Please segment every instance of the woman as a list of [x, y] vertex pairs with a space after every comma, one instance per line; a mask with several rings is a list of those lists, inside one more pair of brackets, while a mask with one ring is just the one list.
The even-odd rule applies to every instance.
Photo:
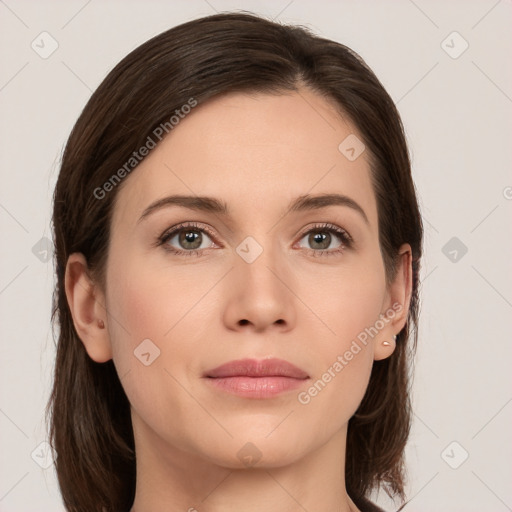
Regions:
[[154, 37], [124, 58], [104, 80], [85, 107], [68, 140], [54, 196], [54, 229], [57, 281], [53, 314], [60, 328], [53, 390], [49, 405], [51, 436], [62, 495], [67, 511], [146, 511], [313, 510], [362, 511], [381, 510], [368, 500], [371, 492], [380, 488], [404, 502], [404, 449], [410, 428], [409, 367], [417, 336], [418, 284], [423, 232], [402, 124], [392, 100], [361, 58], [341, 44], [314, 36], [304, 28], [280, 25], [246, 13], [221, 14], [191, 21]]

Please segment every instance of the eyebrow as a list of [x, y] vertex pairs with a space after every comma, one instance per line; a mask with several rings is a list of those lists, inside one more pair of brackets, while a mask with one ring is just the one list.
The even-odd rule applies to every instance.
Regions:
[[[213, 197], [203, 196], [171, 195], [158, 200], [152, 203], [146, 208], [137, 222], [138, 223], [156, 211], [166, 207], [179, 206], [192, 210], [213, 213], [225, 216], [229, 216], [229, 209], [226, 203]], [[292, 212], [314, 210], [332, 206], [343, 206], [348, 207], [359, 213], [367, 225], [369, 225], [368, 217], [362, 207], [354, 200], [346, 195], [333, 193], [333, 194], [302, 195], [292, 201], [289, 205], [285, 215]]]
[[359, 213], [367, 225], [369, 225], [368, 217], [362, 207], [354, 200], [346, 195], [332, 193], [334, 194], [328, 194], [306, 195], [300, 196], [291, 203], [286, 213], [297, 211], [304, 211], [324, 208], [330, 206], [343, 206], [348, 207]]

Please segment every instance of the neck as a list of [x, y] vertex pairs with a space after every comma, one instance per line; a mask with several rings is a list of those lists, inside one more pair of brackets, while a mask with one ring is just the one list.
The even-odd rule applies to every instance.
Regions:
[[237, 468], [229, 468], [212, 462], [197, 454], [188, 453], [171, 446], [156, 435], [135, 414], [132, 418], [133, 423], [137, 458], [137, 479], [135, 500], [131, 512], [162, 512], [170, 510], [181, 510], [189, 512], [232, 512], [236, 511], [253, 512], [265, 511], [294, 512], [298, 510], [330, 510], [338, 512], [359, 512], [346, 492], [344, 470], [345, 458], [346, 428], [336, 433], [327, 443], [292, 463], [285, 466]]

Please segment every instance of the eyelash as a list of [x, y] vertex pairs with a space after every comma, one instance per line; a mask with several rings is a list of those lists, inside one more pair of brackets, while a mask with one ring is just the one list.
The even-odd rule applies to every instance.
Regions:
[[325, 249], [318, 250], [312, 249], [306, 249], [309, 255], [316, 257], [321, 256], [336, 256], [353, 247], [353, 239], [346, 230], [330, 223], [318, 223], [304, 231], [300, 234], [299, 239], [300, 240], [310, 233], [327, 233], [334, 234], [339, 240], [341, 245], [338, 248], [329, 250]]
[[198, 231], [205, 232], [211, 238], [215, 238], [212, 232], [206, 227], [193, 222], [189, 222], [180, 224], [163, 233], [158, 239], [157, 246], [163, 246], [166, 251], [179, 256], [199, 256], [201, 252], [208, 249], [203, 249], [185, 250], [177, 249], [167, 244], [167, 242], [177, 234], [186, 229], [193, 231], [197, 230]]
[[[315, 257], [320, 256], [331, 256], [340, 254], [346, 250], [352, 248], [353, 244], [353, 240], [347, 231], [333, 224], [327, 223], [321, 223], [313, 226], [300, 234], [299, 241], [307, 235], [313, 232], [320, 233], [333, 233], [337, 236], [341, 243], [339, 248], [328, 250], [324, 249], [320, 250], [310, 249], [306, 249], [310, 255]], [[193, 231], [198, 231], [206, 233], [210, 238], [215, 239], [214, 235], [206, 226], [198, 224], [194, 222], [186, 222], [178, 225], [163, 233], [158, 239], [156, 245], [163, 246], [166, 251], [178, 256], [200, 256], [201, 252], [212, 248], [187, 250], [176, 249], [166, 243], [177, 234], [186, 229]]]

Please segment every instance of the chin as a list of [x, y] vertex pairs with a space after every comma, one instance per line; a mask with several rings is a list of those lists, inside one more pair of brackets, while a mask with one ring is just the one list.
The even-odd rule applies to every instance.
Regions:
[[[243, 437], [235, 435], [234, 439], [222, 442], [216, 441], [217, 448], [213, 454], [210, 449], [203, 453], [210, 461], [221, 467], [232, 469], [266, 469], [283, 467], [292, 464], [305, 455], [307, 450], [297, 449], [298, 445], [303, 447], [303, 443], [298, 443], [294, 436], [286, 434], [281, 436], [272, 434], [267, 438], [268, 431], [264, 434], [246, 432]], [[311, 450], [315, 449], [312, 445]]]

